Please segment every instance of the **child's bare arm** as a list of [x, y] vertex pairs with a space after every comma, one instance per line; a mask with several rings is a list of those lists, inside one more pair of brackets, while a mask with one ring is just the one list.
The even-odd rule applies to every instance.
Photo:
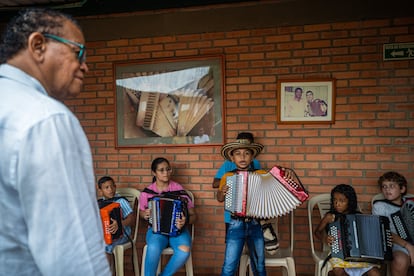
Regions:
[[[314, 232], [315, 236], [320, 240], [324, 241], [324, 239], [327, 239], [326, 232], [325, 230], [327, 225], [335, 220], [335, 215], [330, 213], [327, 213], [322, 219], [317, 227]], [[325, 242], [329, 243], [328, 240], [325, 240]]]
[[197, 219], [197, 214], [196, 216], [195, 208], [189, 208], [188, 212], [189, 214], [190, 219], [189, 220], [189, 224], [194, 224]]
[[125, 226], [133, 226], [135, 221], [136, 216], [135, 215], [133, 212], [129, 214], [126, 218], [122, 220], [122, 225]]

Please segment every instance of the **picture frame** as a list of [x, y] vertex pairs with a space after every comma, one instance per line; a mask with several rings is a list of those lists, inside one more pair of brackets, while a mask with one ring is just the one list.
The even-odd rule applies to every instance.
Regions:
[[278, 81], [277, 106], [277, 122], [280, 124], [334, 124], [335, 120], [335, 102], [336, 98], [335, 79], [318, 79], [316, 80], [282, 80]]
[[180, 58], [157, 59], [123, 62], [114, 63], [113, 67], [115, 98], [115, 106], [116, 148], [152, 147], [169, 146], [211, 146], [224, 144], [225, 139], [224, 134], [225, 120], [223, 102], [224, 72], [224, 61], [222, 55], [209, 56], [203, 56]]

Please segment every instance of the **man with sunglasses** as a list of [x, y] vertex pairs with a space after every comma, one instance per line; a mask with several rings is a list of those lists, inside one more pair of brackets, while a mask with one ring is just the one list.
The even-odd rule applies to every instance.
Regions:
[[84, 39], [81, 29], [74, 19], [59, 12], [39, 9], [22, 10], [8, 25], [2, 37], [0, 48], [0, 94], [2, 95], [0, 103], [0, 209], [2, 215], [0, 221], [0, 275], [109, 275], [110, 272], [104, 249], [103, 238], [96, 199], [92, 158], [88, 140], [77, 118], [61, 101], [67, 98], [76, 96], [80, 93], [85, 75], [89, 71], [85, 61], [85, 52]]

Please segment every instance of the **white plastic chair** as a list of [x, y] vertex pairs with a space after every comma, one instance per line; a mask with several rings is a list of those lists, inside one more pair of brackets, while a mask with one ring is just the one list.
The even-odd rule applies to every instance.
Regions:
[[[328, 245], [320, 241], [320, 249], [316, 249], [315, 246], [314, 236], [313, 223], [319, 223], [324, 216], [330, 209], [330, 193], [327, 193], [313, 196], [308, 202], [308, 212], [309, 232], [312, 256], [315, 263], [315, 269], [314, 276], [323, 276], [328, 275], [328, 273], [331, 268], [328, 261], [322, 269], [322, 266], [324, 261], [329, 254], [330, 253], [330, 249]], [[316, 205], [318, 211], [318, 215], [314, 217], [314, 209]]]
[[136, 276], [140, 276], [139, 270], [138, 257], [137, 252], [136, 243], [138, 232], [139, 221], [138, 208], [138, 203], [140, 194], [139, 190], [132, 188], [117, 188], [117, 193], [121, 196], [127, 198], [136, 217], [135, 226], [132, 230], [132, 243], [129, 241], [121, 245], [117, 245], [113, 248], [113, 252], [115, 261], [115, 270], [117, 276], [124, 276], [124, 251], [132, 247], [133, 268]]
[[[168, 248], [163, 249], [159, 262], [157, 271], [157, 275], [161, 273], [162, 257], [166, 255], [172, 255], [174, 252], [172, 248], [170, 247], [166, 247]], [[193, 272], [192, 255], [190, 250], [190, 254], [186, 262], [185, 266], [186, 272], [186, 276], [193, 276]], [[147, 249], [147, 245], [146, 244], [143, 248], [142, 259], [141, 270], [141, 274], [144, 275], [145, 269], [145, 261]], [[189, 224], [192, 242], [194, 241], [194, 224]], [[190, 197], [192, 202], [194, 202], [194, 196], [192, 192], [188, 190], [186, 190], [186, 191]]]
[[[270, 255], [266, 253], [265, 264], [266, 267], [283, 267], [283, 275], [294, 276], [296, 275], [295, 264], [293, 256], [294, 240], [294, 212], [292, 211], [289, 215], [289, 244], [285, 247], [280, 247], [277, 250], [275, 255]], [[253, 276], [250, 266], [250, 259], [247, 250], [241, 257], [239, 269], [239, 276], [246, 276], [248, 271]], [[279, 227], [280, 218], [272, 219], [272, 225], [280, 241], [280, 234]]]

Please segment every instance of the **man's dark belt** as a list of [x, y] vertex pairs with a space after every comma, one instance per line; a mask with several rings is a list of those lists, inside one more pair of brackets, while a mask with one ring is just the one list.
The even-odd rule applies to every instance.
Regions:
[[254, 220], [256, 218], [250, 217], [246, 217], [231, 215], [232, 220], [233, 219], [238, 220], [245, 222], [250, 222]]

